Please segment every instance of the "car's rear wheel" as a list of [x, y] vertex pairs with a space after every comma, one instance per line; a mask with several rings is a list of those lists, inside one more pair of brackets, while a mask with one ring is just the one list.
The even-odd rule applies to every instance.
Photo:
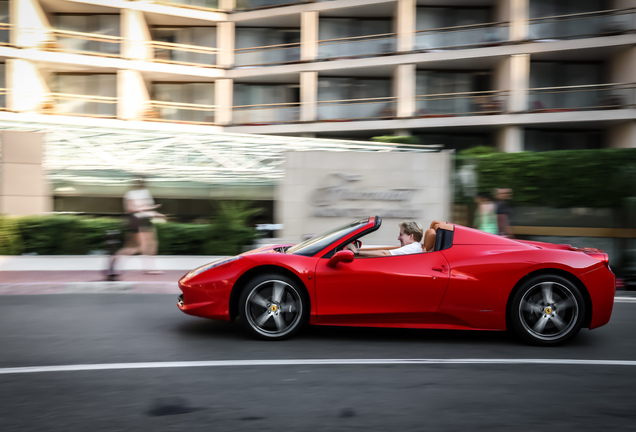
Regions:
[[239, 313], [243, 325], [250, 335], [261, 339], [274, 340], [287, 338], [297, 333], [308, 320], [308, 301], [304, 288], [300, 287], [298, 283], [283, 275], [268, 274], [259, 276], [251, 280], [242, 291], [239, 302]]
[[513, 331], [524, 340], [535, 345], [552, 346], [561, 344], [574, 337], [582, 327], [586, 314], [584, 298], [577, 286], [568, 280], [558, 275], [539, 275], [531, 278], [523, 283], [515, 293], [511, 305], [510, 316], [510, 323]]

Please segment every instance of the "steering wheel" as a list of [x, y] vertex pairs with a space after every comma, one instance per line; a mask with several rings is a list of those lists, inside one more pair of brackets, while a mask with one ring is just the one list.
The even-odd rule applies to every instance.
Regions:
[[358, 239], [357, 239], [345, 245], [342, 250], [347, 249], [349, 245], [353, 245], [358, 251], [361, 246], [362, 246], [362, 242]]

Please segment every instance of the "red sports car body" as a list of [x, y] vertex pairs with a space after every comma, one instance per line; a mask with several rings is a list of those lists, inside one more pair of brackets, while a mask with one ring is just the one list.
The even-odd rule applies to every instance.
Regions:
[[266, 339], [281, 339], [295, 334], [305, 324], [355, 326], [451, 329], [512, 330], [526, 341], [541, 345], [557, 345], [573, 337], [583, 327], [591, 329], [607, 324], [612, 312], [615, 288], [615, 278], [609, 267], [607, 253], [594, 249], [508, 239], [454, 224], [433, 223], [434, 250], [418, 254], [367, 258], [357, 257], [345, 246], [380, 228], [382, 220], [376, 216], [346, 225], [297, 245], [285, 245], [262, 248], [205, 265], [188, 273], [178, 282], [182, 292], [177, 305], [186, 314], [228, 321], [240, 316], [244, 326], [254, 336]]

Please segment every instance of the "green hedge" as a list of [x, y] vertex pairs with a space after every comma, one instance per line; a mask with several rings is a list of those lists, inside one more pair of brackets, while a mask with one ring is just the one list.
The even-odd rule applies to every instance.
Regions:
[[[545, 152], [493, 153], [479, 156], [473, 155], [472, 160], [477, 161], [478, 191], [491, 191], [496, 188], [508, 187], [513, 189], [513, 204], [517, 206], [544, 206], [557, 208], [576, 207], [618, 207], [622, 205], [626, 197], [636, 195], [636, 149], [602, 149], [598, 150], [574, 150]], [[458, 158], [458, 165], [465, 163], [466, 159], [462, 154]], [[458, 202], [463, 198], [459, 195]]]
[[[94, 251], [107, 251], [107, 231], [119, 229], [118, 239], [121, 245], [125, 242], [126, 236], [125, 229], [126, 225], [124, 219], [104, 218], [87, 218], [76, 216], [67, 216], [51, 215], [49, 216], [0, 217], [0, 255], [36, 254], [41, 255], [82, 255]], [[168, 222], [156, 225], [159, 244], [158, 253], [162, 255], [223, 255], [239, 253], [252, 246], [258, 234], [255, 229], [247, 225], [247, 215], [254, 214], [255, 210], [241, 213], [229, 214], [220, 213], [212, 224], [187, 224]], [[236, 206], [222, 211], [236, 211]]]

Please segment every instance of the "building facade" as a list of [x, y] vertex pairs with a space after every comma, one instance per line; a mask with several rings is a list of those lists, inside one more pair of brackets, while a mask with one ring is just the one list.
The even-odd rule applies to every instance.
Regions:
[[294, 2], [290, 0], [5, 0], [0, 5], [0, 120], [42, 121], [43, 116], [72, 124], [173, 130], [168, 124], [191, 130], [364, 140], [380, 135], [413, 135], [422, 144], [442, 144], [447, 148], [461, 149], [477, 145], [493, 145], [504, 151], [636, 147], [636, 0], [339, 0]]

